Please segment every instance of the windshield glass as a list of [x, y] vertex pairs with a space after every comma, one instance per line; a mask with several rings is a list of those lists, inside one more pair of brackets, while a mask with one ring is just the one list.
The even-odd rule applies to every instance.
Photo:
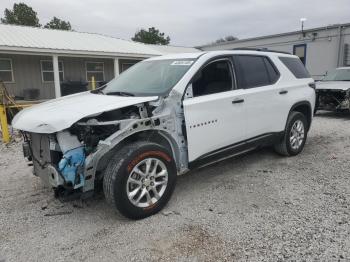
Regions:
[[164, 95], [173, 88], [189, 69], [194, 62], [194, 59], [181, 59], [177, 60], [157, 60], [143, 61], [138, 63], [107, 84], [102, 93], [113, 95], [113, 94], [120, 95], [122, 94], [136, 96], [145, 96]]
[[323, 81], [350, 81], [350, 68], [346, 68], [342, 69], [338, 69], [328, 72], [324, 78], [323, 77]]

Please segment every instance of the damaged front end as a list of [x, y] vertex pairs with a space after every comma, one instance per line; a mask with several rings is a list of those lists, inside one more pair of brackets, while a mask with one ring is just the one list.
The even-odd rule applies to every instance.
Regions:
[[121, 121], [131, 121], [134, 119], [140, 118], [137, 113], [139, 111], [137, 106], [131, 106], [129, 107], [102, 113], [97, 116], [84, 118], [67, 129], [53, 134], [41, 134], [29, 132], [25, 132], [25, 140], [23, 144], [23, 152], [25, 157], [30, 161], [32, 161], [35, 175], [40, 177], [46, 184], [54, 188], [57, 194], [68, 196], [74, 193], [91, 191], [85, 188], [87, 180], [92, 179], [92, 176], [86, 176], [86, 170], [85, 165], [86, 157], [91, 155], [96, 152], [99, 142], [104, 140], [121, 129]]
[[316, 91], [317, 99], [316, 104], [317, 110], [338, 111], [349, 111], [350, 109], [350, 89], [346, 90], [340, 89], [319, 89], [317, 90]]
[[67, 131], [63, 131], [56, 134], [47, 134], [25, 133], [25, 140], [23, 146], [24, 156], [33, 163], [33, 173], [44, 181], [46, 185], [55, 188], [56, 193], [65, 192], [66, 195], [78, 191], [84, 187], [85, 178], [84, 176], [85, 148], [76, 137]]
[[[113, 110], [82, 118], [69, 127], [61, 131], [50, 134], [43, 134], [31, 132], [25, 132], [24, 153], [26, 158], [34, 163], [34, 174], [40, 177], [46, 184], [55, 189], [56, 195], [67, 198], [85, 198], [92, 195], [96, 185], [103, 177], [103, 172], [114, 152], [127, 140], [140, 138], [140, 136], [148, 140], [156, 139], [156, 137], [163, 136], [160, 142], [166, 141], [175, 146], [181, 144], [183, 148], [176, 148], [177, 151], [186, 152], [186, 147], [182, 133], [183, 116], [181, 107], [170, 102], [165, 106], [165, 101], [161, 99], [152, 103], [147, 102]], [[183, 170], [187, 169], [185, 154], [181, 154], [180, 165]]]

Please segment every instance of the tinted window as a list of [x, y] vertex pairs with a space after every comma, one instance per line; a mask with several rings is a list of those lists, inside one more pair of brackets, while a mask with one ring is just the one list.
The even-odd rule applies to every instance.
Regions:
[[236, 56], [240, 69], [239, 76], [240, 74], [241, 79], [240, 83], [243, 88], [251, 88], [268, 85], [273, 84], [279, 78], [279, 74], [271, 63], [269, 59], [265, 57], [261, 56], [244, 55]]
[[193, 94], [195, 97], [200, 96], [222, 92], [228, 91], [232, 90], [233, 83], [232, 74], [231, 63], [227, 60], [216, 61], [211, 63], [201, 70], [196, 74], [192, 83]]
[[289, 57], [279, 57], [279, 58], [288, 69], [292, 72], [295, 77], [299, 79], [302, 78], [310, 78], [310, 76], [308, 72], [302, 62], [299, 58]]
[[279, 77], [279, 73], [275, 67], [271, 64], [270, 60], [265, 57], [264, 56], [264, 61], [266, 66], [266, 70], [267, 69], [270, 80], [270, 84], [271, 84], [275, 83], [278, 79]]

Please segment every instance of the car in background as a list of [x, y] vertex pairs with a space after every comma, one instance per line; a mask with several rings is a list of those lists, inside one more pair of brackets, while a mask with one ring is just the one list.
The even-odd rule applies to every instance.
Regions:
[[340, 67], [327, 73], [323, 79], [316, 84], [316, 92], [317, 96], [316, 101], [316, 110], [339, 111], [350, 111], [350, 67]]

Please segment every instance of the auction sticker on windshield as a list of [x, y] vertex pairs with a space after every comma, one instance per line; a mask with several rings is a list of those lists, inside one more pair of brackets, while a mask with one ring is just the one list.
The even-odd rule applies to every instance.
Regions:
[[170, 65], [178, 65], [185, 66], [189, 66], [193, 64], [193, 61], [175, 61]]

